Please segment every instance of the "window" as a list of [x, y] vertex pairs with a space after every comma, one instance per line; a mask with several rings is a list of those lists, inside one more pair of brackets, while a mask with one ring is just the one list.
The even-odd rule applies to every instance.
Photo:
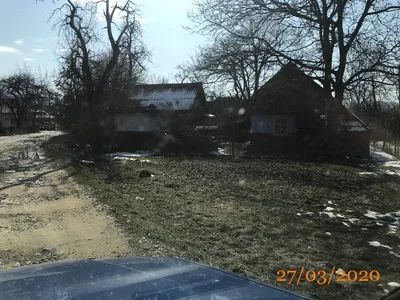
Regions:
[[288, 134], [287, 120], [285, 119], [276, 119], [275, 122], [275, 128], [274, 135], [280, 136], [284, 136]]

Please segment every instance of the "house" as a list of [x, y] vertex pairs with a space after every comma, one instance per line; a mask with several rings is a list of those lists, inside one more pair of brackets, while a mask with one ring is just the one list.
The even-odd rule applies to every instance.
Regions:
[[175, 134], [189, 130], [193, 130], [198, 125], [202, 125], [203, 120], [207, 112], [206, 107], [206, 99], [202, 83], [188, 83], [184, 84], [144, 84], [135, 86], [129, 99], [119, 104], [116, 110], [115, 124], [117, 133], [117, 142], [120, 148], [128, 149], [134, 147], [149, 148], [153, 147], [156, 142], [166, 134]]
[[329, 148], [336, 155], [354, 157], [369, 157], [369, 144], [370, 130], [363, 122], [337, 101], [309, 76], [299, 69], [296, 65], [290, 63], [285, 66], [266, 83], [260, 89], [252, 98], [253, 106], [250, 112], [251, 126], [251, 145], [254, 150], [277, 152], [282, 153], [289, 152], [297, 154], [305, 153], [312, 156], [319, 156]]
[[39, 129], [55, 130], [56, 126], [55, 121], [55, 117], [49, 113], [48, 113], [47, 109], [42, 109], [38, 110], [28, 109], [26, 118], [22, 122], [20, 127], [18, 129], [17, 123], [16, 123], [11, 110], [8, 107], [4, 106], [0, 108], [0, 133], [5, 134], [16, 134], [31, 133], [39, 131]]
[[36, 111], [35, 111], [33, 116], [31, 117], [32, 119], [32, 126], [37, 126], [42, 130], [54, 130], [56, 129], [55, 116], [49, 113], [47, 109], [41, 109]]

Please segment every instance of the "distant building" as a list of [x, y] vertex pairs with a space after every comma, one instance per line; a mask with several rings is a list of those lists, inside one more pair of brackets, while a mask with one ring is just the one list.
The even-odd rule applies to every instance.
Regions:
[[55, 130], [56, 126], [55, 122], [55, 118], [52, 114], [48, 113], [46, 109], [34, 110], [29, 110], [25, 119], [22, 123], [19, 129], [11, 111], [8, 107], [4, 106], [0, 108], [0, 134], [17, 134], [33, 132], [39, 131], [39, 129], [46, 130]]

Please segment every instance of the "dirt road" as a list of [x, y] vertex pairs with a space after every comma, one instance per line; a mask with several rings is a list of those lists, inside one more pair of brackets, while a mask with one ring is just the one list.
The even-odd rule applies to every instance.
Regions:
[[124, 256], [129, 254], [128, 242], [111, 217], [106, 214], [104, 209], [97, 204], [70, 176], [68, 163], [53, 160], [46, 158], [40, 146], [45, 140], [59, 133], [53, 132], [41, 132], [43, 133], [4, 137], [0, 137], [0, 269], [15, 266], [32, 264], [63, 259], [86, 258], [95, 258]]

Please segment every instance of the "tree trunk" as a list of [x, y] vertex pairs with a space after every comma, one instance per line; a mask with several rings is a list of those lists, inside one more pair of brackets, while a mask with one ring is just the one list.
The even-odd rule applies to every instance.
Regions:
[[21, 128], [22, 126], [22, 120], [19, 118], [18, 117], [15, 121], [16, 125], [17, 128]]
[[337, 84], [337, 86], [335, 90], [335, 97], [339, 104], [342, 104], [344, 99], [344, 88], [343, 84]]
[[373, 102], [374, 112], [377, 113], [377, 102], [376, 91], [376, 87], [375, 82], [373, 77], [372, 79], [372, 90]]

